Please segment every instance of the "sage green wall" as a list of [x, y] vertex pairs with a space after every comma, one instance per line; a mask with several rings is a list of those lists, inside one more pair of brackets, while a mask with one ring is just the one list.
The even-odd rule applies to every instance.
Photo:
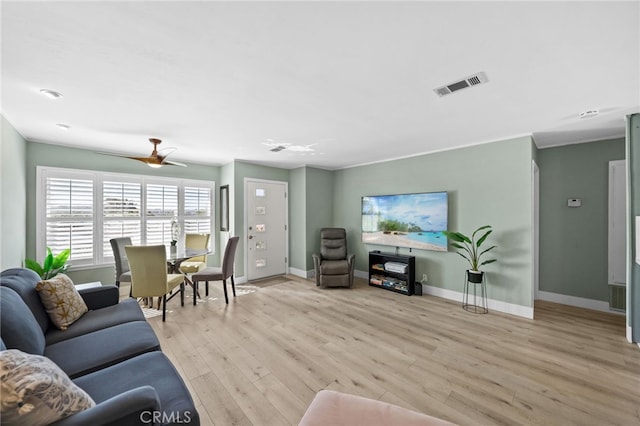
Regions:
[[[356, 256], [356, 269], [366, 271], [368, 267], [368, 251], [376, 249], [392, 252], [392, 247], [365, 245], [360, 241], [361, 196], [367, 195], [441, 191], [449, 191], [449, 229], [468, 233], [480, 226], [488, 224], [493, 225], [494, 232], [490, 241], [498, 245], [495, 254], [499, 261], [486, 267], [489, 298], [521, 306], [532, 307], [532, 181], [532, 141], [530, 136], [508, 140], [337, 171], [334, 175], [334, 225], [345, 227], [348, 232], [348, 244]], [[414, 249], [411, 254], [416, 255], [416, 274], [419, 279], [427, 272], [430, 285], [458, 292], [462, 291], [464, 272], [467, 266], [458, 254]], [[399, 253], [408, 254], [410, 250], [401, 248]]]
[[628, 303], [627, 322], [632, 328], [632, 340], [635, 342], [640, 342], [640, 265], [634, 262], [638, 253], [635, 253], [636, 241], [635, 217], [640, 215], [640, 114], [635, 114], [627, 118], [627, 152], [629, 175], [629, 186], [628, 191], [630, 203], [629, 209], [631, 220], [630, 256], [629, 260], [630, 276], [628, 295], [629, 299]]
[[290, 266], [304, 272], [305, 275], [313, 269], [312, 254], [318, 251], [320, 243], [319, 232], [322, 227], [332, 226], [333, 220], [333, 172], [310, 167], [302, 167], [290, 171], [290, 183], [289, 187], [290, 201]]
[[313, 263], [312, 254], [319, 252], [320, 246], [320, 229], [324, 227], [329, 227], [334, 226], [334, 172], [315, 168], [307, 167], [306, 192], [306, 203], [307, 215], [306, 238], [307, 244], [305, 253], [306, 271], [313, 270]]
[[246, 233], [244, 221], [244, 202], [245, 198], [244, 189], [244, 182], [245, 178], [249, 178], [289, 182], [289, 170], [235, 161], [234, 168], [234, 181], [235, 189], [232, 191], [235, 195], [234, 203], [235, 209], [234, 213], [235, 227], [235, 235], [240, 237], [237, 249], [237, 256], [242, 261], [237, 261], [235, 267], [235, 275], [241, 277], [245, 275], [244, 257], [245, 249]]
[[[122, 173], [138, 174], [150, 176], [167, 177], [213, 181], [217, 182], [220, 178], [220, 167], [189, 164], [187, 168], [177, 167], [165, 167], [158, 169], [152, 169], [139, 162], [122, 158], [100, 155], [88, 150], [39, 143], [27, 142], [27, 151], [26, 186], [27, 190], [26, 249], [27, 257], [36, 257], [36, 237], [35, 233], [36, 215], [36, 166], [43, 166]], [[76, 282], [100, 281], [104, 284], [113, 284], [115, 273], [113, 265], [106, 265], [90, 269], [71, 270], [68, 275]], [[220, 222], [216, 212], [216, 225]]]
[[1, 138], [0, 147], [0, 270], [16, 267], [21, 267], [26, 254], [26, 162], [27, 142], [4, 117], [0, 115]]
[[289, 267], [303, 271], [307, 270], [305, 258], [307, 240], [306, 239], [307, 208], [306, 205], [306, 176], [307, 172], [306, 167], [289, 170]]
[[[540, 149], [538, 153], [538, 163], [540, 170], [540, 285], [540, 290], [560, 294], [608, 302], [608, 183], [609, 161], [625, 159], [625, 139], [611, 140]], [[567, 207], [567, 198], [582, 198], [582, 206], [578, 208]]]

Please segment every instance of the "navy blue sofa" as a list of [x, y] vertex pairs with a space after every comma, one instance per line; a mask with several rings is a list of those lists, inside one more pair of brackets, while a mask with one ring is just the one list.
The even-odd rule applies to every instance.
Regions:
[[[161, 352], [158, 339], [136, 301], [132, 299], [119, 302], [119, 289], [115, 286], [105, 286], [81, 290], [80, 294], [90, 310], [63, 332], [53, 326], [35, 288], [41, 277], [29, 269], [15, 268], [0, 272], [0, 350], [15, 349], [49, 358], [59, 366], [77, 385], [88, 393], [96, 403], [94, 407], [66, 418], [55, 424], [66, 425], [109, 424], [120, 425], [155, 424], [150, 420], [159, 419], [165, 424], [180, 424], [199, 425], [199, 417], [185, 384], [167, 357]], [[154, 412], [163, 415], [152, 416]]]

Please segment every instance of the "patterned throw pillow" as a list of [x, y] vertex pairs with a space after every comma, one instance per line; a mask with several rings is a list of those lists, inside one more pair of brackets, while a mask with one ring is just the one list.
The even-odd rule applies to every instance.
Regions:
[[54, 325], [61, 330], [65, 330], [74, 322], [79, 319], [82, 315], [88, 311], [87, 306], [75, 287], [71, 279], [66, 274], [60, 274], [48, 280], [41, 281], [37, 284], [36, 289], [47, 312]]
[[64, 418], [76, 413], [95, 406], [93, 399], [80, 388], [76, 386], [62, 370], [48, 358], [37, 355], [28, 354], [15, 349], [0, 351], [0, 379], [1, 389], [0, 397], [2, 425], [46, 425]]

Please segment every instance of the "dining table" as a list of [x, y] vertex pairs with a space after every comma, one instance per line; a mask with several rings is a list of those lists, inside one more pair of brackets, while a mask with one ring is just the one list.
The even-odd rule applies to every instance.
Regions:
[[[170, 246], [167, 252], [167, 260], [168, 272], [175, 274], [180, 273], [184, 275], [186, 283], [192, 287], [194, 292], [197, 292], [195, 286], [187, 274], [180, 271], [180, 264], [185, 261], [191, 258], [210, 254], [211, 250], [207, 248], [201, 249], [193, 249]], [[200, 297], [198, 293], [197, 295], [198, 299]], [[195, 303], [195, 296], [194, 298], [194, 305]]]

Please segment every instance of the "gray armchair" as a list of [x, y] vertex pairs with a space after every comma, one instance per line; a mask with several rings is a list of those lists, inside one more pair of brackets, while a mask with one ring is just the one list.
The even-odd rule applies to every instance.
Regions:
[[316, 285], [324, 287], [352, 287], [353, 281], [355, 262], [355, 254], [347, 254], [346, 230], [343, 228], [323, 228], [320, 232], [321, 243], [320, 254], [316, 253], [312, 255], [314, 263]]

